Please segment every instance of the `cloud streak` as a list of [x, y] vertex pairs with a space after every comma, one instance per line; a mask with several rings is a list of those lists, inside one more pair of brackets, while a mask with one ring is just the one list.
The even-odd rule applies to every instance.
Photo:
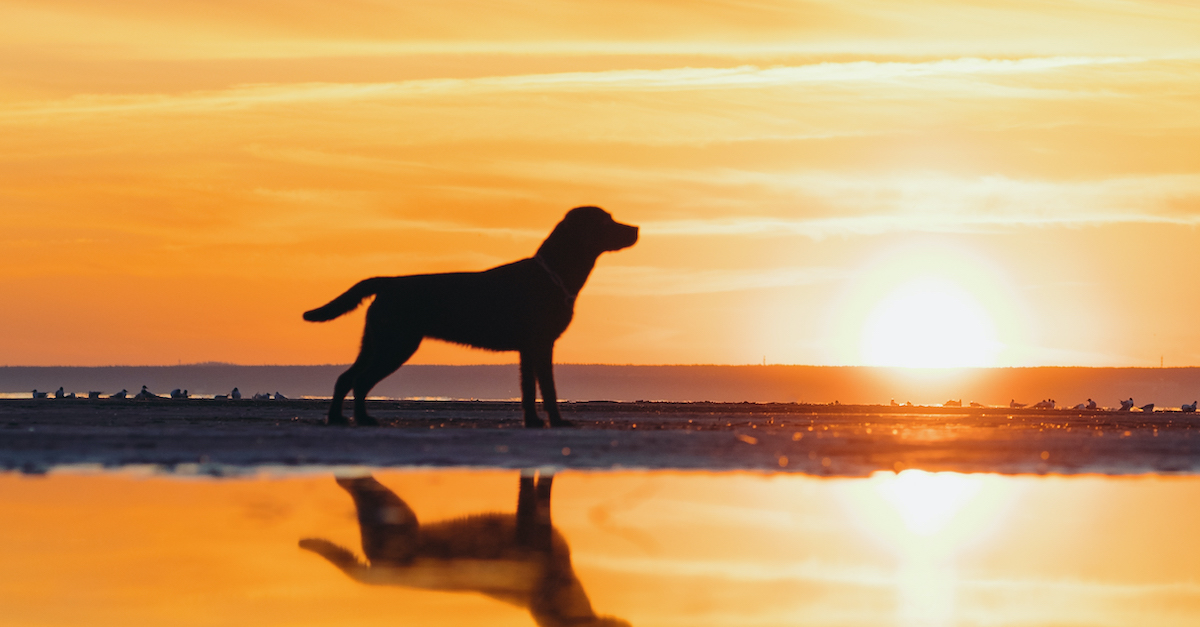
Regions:
[[[781, 67], [742, 66], [731, 68], [678, 68], [659, 70], [629, 70], [500, 76], [465, 79], [440, 79], [364, 84], [318, 83], [278, 85], [247, 85], [226, 90], [178, 95], [83, 95], [60, 101], [12, 104], [0, 110], [0, 117], [19, 120], [30, 116], [162, 112], [210, 112], [251, 107], [275, 106], [284, 104], [382, 100], [453, 96], [464, 97], [496, 93], [533, 92], [590, 93], [749, 89], [814, 86], [836, 86], [893, 85], [933, 78], [963, 78], [1036, 74], [1088, 67], [1146, 64], [1156, 59], [1141, 57], [1060, 57], [1013, 59], [987, 59], [973, 57], [922, 62], [890, 62], [862, 61]], [[1013, 91], [1017, 95], [1029, 96], [1029, 91]]]

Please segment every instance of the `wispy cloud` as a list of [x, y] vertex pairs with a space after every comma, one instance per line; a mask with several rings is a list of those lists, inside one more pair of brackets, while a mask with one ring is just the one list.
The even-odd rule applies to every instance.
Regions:
[[768, 268], [733, 270], [706, 270], [702, 269], [620, 266], [610, 266], [598, 269], [587, 290], [591, 294], [630, 296], [653, 296], [718, 293], [834, 282], [849, 275], [849, 270], [817, 267], [793, 268]]
[[744, 66], [731, 68], [678, 68], [658, 70], [624, 70], [502, 76], [462, 79], [440, 79], [358, 84], [324, 83], [248, 85], [224, 90], [176, 95], [83, 95], [60, 101], [11, 105], [0, 110], [0, 116], [11, 118], [34, 116], [158, 111], [165, 112], [213, 111], [301, 102], [315, 103], [441, 96], [468, 96], [502, 92], [561, 92], [652, 91], [754, 89], [824, 85], [876, 85], [940, 77], [975, 77], [1042, 73], [1056, 70], [1122, 64], [1142, 64], [1152, 60], [1144, 57], [1051, 57], [1015, 59], [958, 58], [918, 62], [890, 62], [862, 61], [779, 67]]

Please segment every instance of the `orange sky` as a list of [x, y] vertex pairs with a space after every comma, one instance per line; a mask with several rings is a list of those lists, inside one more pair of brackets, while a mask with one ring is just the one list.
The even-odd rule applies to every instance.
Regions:
[[[595, 203], [643, 229], [636, 247], [603, 257], [579, 301], [575, 322], [557, 346], [559, 362], [873, 364], [869, 329], [886, 336], [905, 302], [892, 292], [931, 277], [961, 297], [987, 365], [1200, 365], [1196, 224], [1200, 206], [1200, 7], [1169, 1], [865, 2], [378, 2], [0, 1], [0, 364], [339, 363], [353, 359], [362, 313], [318, 327], [299, 317], [366, 276], [480, 269], [528, 256], [568, 207]], [[415, 363], [482, 363], [515, 359], [427, 342]]]

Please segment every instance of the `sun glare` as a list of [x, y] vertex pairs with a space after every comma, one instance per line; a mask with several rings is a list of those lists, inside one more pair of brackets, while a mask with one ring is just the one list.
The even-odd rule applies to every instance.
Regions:
[[983, 252], [921, 239], [912, 239], [885, 249], [865, 261], [853, 280], [847, 282], [840, 297], [829, 304], [829, 354], [838, 364], [901, 368], [938, 369], [1016, 365], [1026, 358], [1024, 349], [1030, 329], [1021, 294], [1012, 288], [1004, 273]]
[[899, 285], [878, 302], [868, 316], [862, 332], [860, 348], [861, 359], [866, 365], [929, 368], [994, 366], [1001, 347], [997, 339], [995, 324], [985, 309], [965, 290], [948, 280], [932, 277], [921, 277]]
[[904, 627], [940, 627], [954, 624], [958, 579], [955, 562], [958, 555], [964, 548], [984, 538], [997, 526], [1016, 497], [1013, 482], [994, 475], [933, 473], [917, 470], [906, 470], [898, 474], [887, 472], [876, 473], [866, 482], [845, 484], [843, 497], [853, 524], [896, 556], [897, 625]]

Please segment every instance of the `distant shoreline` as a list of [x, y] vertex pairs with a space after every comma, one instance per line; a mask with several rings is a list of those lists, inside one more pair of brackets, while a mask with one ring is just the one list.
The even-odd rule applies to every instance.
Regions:
[[[1092, 397], [1100, 406], [1116, 407], [1122, 399], [1133, 397], [1137, 404], [1154, 403], [1161, 408], [1177, 407], [1200, 398], [1200, 368], [1027, 367], [920, 370], [849, 366], [733, 365], [644, 366], [563, 364], [556, 366], [559, 396], [565, 400], [763, 402], [870, 405], [911, 402], [915, 405], [936, 406], [949, 400], [1005, 407], [1012, 400], [1031, 405], [1045, 399], [1054, 399], [1059, 406], [1071, 407]], [[59, 387], [83, 397], [93, 390], [106, 396], [125, 388], [131, 396], [144, 385], [160, 396], [178, 388], [200, 397], [227, 394], [236, 386], [247, 399], [256, 393], [280, 393], [289, 398], [329, 397], [334, 380], [346, 365], [292, 366], [242, 366], [211, 363], [169, 366], [0, 366], [0, 392], [7, 396], [27, 394], [33, 389], [54, 393]], [[407, 365], [372, 390], [375, 396], [391, 399], [506, 400], [519, 397], [517, 366], [503, 365]]]

